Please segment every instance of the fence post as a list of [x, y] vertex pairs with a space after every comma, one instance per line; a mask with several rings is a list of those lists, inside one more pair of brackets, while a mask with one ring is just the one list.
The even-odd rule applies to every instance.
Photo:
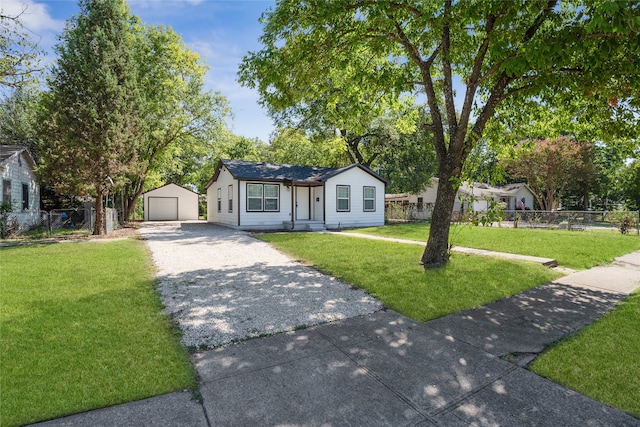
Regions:
[[47, 212], [47, 226], [48, 233], [51, 238], [52, 235], [52, 219], [51, 212], [53, 211], [48, 211], [50, 212], [44, 211], [46, 212]]

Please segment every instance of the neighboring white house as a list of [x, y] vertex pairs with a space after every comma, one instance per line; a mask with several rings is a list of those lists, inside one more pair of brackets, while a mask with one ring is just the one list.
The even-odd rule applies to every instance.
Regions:
[[[534, 203], [534, 195], [531, 189], [524, 183], [517, 183], [497, 186], [481, 183], [474, 183], [470, 184], [465, 182], [459, 187], [453, 211], [458, 212], [467, 208], [467, 204], [471, 203], [473, 212], [486, 212], [488, 207], [488, 198], [505, 204], [505, 210], [533, 209]], [[388, 194], [384, 196], [388, 205], [394, 204], [409, 207], [414, 207], [419, 211], [432, 211], [437, 195], [438, 178], [434, 177], [421, 193], [415, 194], [404, 193], [400, 194]]]
[[150, 191], [143, 194], [144, 202], [144, 221], [176, 221], [197, 220], [199, 216], [198, 206], [199, 194], [175, 184], [169, 184]]
[[289, 165], [231, 160], [221, 160], [218, 165], [214, 175], [207, 185], [207, 216], [209, 222], [247, 230], [293, 230], [375, 226], [384, 224], [384, 197], [387, 181], [363, 165], [355, 164], [338, 169], [295, 165]]
[[463, 183], [458, 190], [458, 196], [454, 205], [454, 211], [460, 211], [463, 206], [460, 204], [471, 203], [473, 212], [486, 212], [488, 208], [488, 203], [487, 199], [491, 199], [495, 201], [504, 203], [506, 210], [510, 210], [533, 209], [534, 203], [534, 195], [531, 189], [524, 183], [517, 183], [498, 186], [492, 186], [488, 184], [480, 183]]
[[12, 202], [13, 211], [18, 212], [28, 210], [40, 210], [40, 189], [34, 173], [35, 162], [28, 149], [24, 146], [12, 145], [0, 145], [0, 180], [2, 187], [2, 193], [0, 202]]

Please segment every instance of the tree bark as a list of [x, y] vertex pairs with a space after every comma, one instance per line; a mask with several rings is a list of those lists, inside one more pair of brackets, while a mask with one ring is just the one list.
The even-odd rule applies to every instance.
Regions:
[[94, 226], [93, 235], [104, 235], [104, 210], [103, 199], [104, 195], [102, 191], [98, 190], [96, 197], [96, 220]]
[[454, 186], [450, 179], [453, 174], [446, 168], [441, 167], [438, 176], [439, 180], [435, 205], [440, 209], [434, 209], [432, 217], [427, 245], [421, 259], [423, 265], [425, 269], [437, 268], [446, 265], [449, 259], [449, 239], [450, 222], [457, 191], [457, 186]]

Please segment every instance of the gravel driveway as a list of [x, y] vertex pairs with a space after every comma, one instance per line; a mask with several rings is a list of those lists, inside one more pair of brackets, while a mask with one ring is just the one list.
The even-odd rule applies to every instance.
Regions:
[[376, 299], [337, 280], [292, 260], [266, 243], [252, 237], [248, 233], [201, 222], [164, 222], [160, 223], [144, 223], [140, 231], [152, 253], [154, 262], [158, 268], [159, 289], [167, 312], [175, 319], [183, 333], [183, 342], [188, 346], [201, 347], [215, 347], [241, 339], [280, 332], [378, 311], [383, 307]]

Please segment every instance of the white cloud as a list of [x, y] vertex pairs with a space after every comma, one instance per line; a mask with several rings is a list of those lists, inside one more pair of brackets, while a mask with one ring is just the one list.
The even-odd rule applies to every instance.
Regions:
[[25, 28], [38, 35], [42, 35], [42, 32], [52, 31], [59, 32], [64, 28], [64, 21], [55, 19], [50, 15], [48, 5], [37, 3], [31, 0], [2, 0], [0, 8], [4, 14], [11, 16], [20, 16], [19, 19]]

